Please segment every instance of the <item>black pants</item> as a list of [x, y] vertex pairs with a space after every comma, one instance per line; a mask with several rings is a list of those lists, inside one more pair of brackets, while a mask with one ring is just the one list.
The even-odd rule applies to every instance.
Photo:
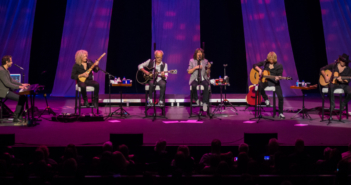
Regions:
[[[282, 113], [283, 113], [283, 107], [284, 101], [281, 87], [280, 85], [276, 85], [275, 88], [275, 92], [278, 98], [279, 104], [278, 103], [279, 110], [279, 114]], [[259, 91], [265, 101], [268, 100], [268, 96], [267, 96], [265, 91], [264, 90], [268, 85], [268, 83], [266, 82], [264, 83], [262, 82], [259, 83], [259, 89], [260, 87]]]
[[191, 83], [192, 89], [192, 91], [191, 92], [194, 100], [198, 100], [197, 85], [203, 85], [204, 86], [203, 97], [203, 103], [205, 103], [209, 104], [209, 92], [208, 85], [209, 87], [209, 82], [205, 80], [203, 81], [199, 84], [197, 83], [199, 82], [195, 80]]
[[21, 115], [23, 111], [25, 102], [26, 102], [26, 96], [22, 95], [19, 95], [13, 92], [9, 91], [7, 95], [6, 94], [6, 98], [19, 102], [17, 104], [16, 109], [14, 113], [18, 115]]
[[331, 109], [334, 109], [335, 105], [335, 103], [334, 90], [339, 88], [344, 90], [345, 94], [346, 92], [345, 98], [342, 103], [344, 106], [350, 101], [351, 97], [351, 87], [347, 84], [329, 84], [330, 89], [329, 90], [328, 94], [329, 94], [330, 101], [330, 105]]
[[93, 80], [87, 80], [84, 82], [78, 82], [78, 86], [81, 87], [81, 93], [84, 100], [87, 100], [87, 96], [86, 87], [89, 86], [93, 86], [94, 88], [94, 100], [97, 101], [99, 96], [99, 83]]
[[[166, 81], [162, 79], [158, 82], [156, 80], [156, 85], [159, 85], [160, 89], [160, 94], [159, 101], [165, 102], [165, 97]], [[153, 99], [153, 94], [154, 90], [153, 85], [153, 80], [150, 80], [149, 83], [149, 98], [152, 99]]]

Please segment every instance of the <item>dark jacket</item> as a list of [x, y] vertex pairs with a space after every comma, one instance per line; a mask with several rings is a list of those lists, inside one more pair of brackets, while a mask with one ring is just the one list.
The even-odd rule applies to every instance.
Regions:
[[23, 85], [22, 84], [12, 79], [10, 75], [10, 72], [7, 70], [2, 66], [0, 68], [0, 96], [1, 98], [5, 98], [7, 94], [8, 91], [10, 91], [10, 89], [15, 90], [15, 89], [19, 89], [19, 86]]
[[[340, 76], [351, 76], [351, 68], [348, 66], [346, 66], [342, 73], [340, 73], [338, 68], [337, 66], [337, 62], [333, 63], [332, 63], [321, 68], [320, 71], [329, 70], [332, 72], [338, 72]], [[342, 83], [344, 84], [348, 84], [349, 82], [349, 81], [348, 79], [348, 83]]]
[[[79, 75], [87, 71], [87, 70], [94, 64], [88, 61], [87, 63], [87, 67], [86, 71], [83, 66], [83, 65], [74, 64], [73, 69], [72, 67], [71, 79], [78, 80], [78, 75]], [[89, 75], [87, 79], [88, 80], [92, 80], [92, 73], [89, 73]], [[97, 66], [93, 69], [94, 72], [98, 72], [98, 70], [99, 70]]]
[[[257, 66], [259, 67], [264, 66], [264, 69], [262, 70], [266, 70], [270, 72], [270, 75], [275, 76], [282, 76], [283, 72], [283, 65], [279, 63], [277, 63], [277, 62], [273, 64], [274, 66], [274, 68], [272, 69], [269, 68], [269, 64], [271, 64], [266, 60], [264, 61], [262, 61], [257, 63], [253, 65], [253, 69], [254, 68]], [[271, 85], [278, 85], [280, 84], [279, 81], [276, 81], [272, 79], [267, 79], [267, 80], [270, 86]]]

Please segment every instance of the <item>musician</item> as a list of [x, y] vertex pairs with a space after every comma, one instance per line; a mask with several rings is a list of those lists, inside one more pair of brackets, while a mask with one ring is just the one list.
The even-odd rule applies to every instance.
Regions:
[[21, 95], [21, 96], [13, 92], [12, 91], [12, 90], [19, 89], [26, 89], [26, 87], [30, 85], [28, 84], [23, 84], [18, 82], [10, 77], [10, 73], [8, 69], [12, 66], [13, 62], [12, 61], [12, 56], [8, 55], [7, 55], [2, 58], [2, 65], [0, 68], [0, 97], [3, 98], [7, 98], [18, 102], [14, 113], [14, 117], [13, 122], [17, 122], [22, 121], [22, 114], [26, 100], [26, 96]]
[[325, 70], [331, 70], [333, 75], [335, 71], [339, 73], [339, 77], [335, 79], [337, 79], [336, 84], [334, 84], [330, 83], [329, 86], [330, 107], [330, 112], [331, 114], [335, 107], [334, 90], [338, 88], [339, 88], [343, 89], [346, 94], [345, 98], [341, 104], [340, 111], [343, 111], [344, 108], [350, 100], [351, 98], [351, 87], [347, 84], [349, 84], [349, 80], [341, 79], [342, 76], [351, 76], [351, 70], [349, 66], [348, 67], [349, 61], [350, 63], [349, 57], [347, 54], [343, 54], [333, 63], [323, 67], [320, 69], [321, 73], [324, 77], [326, 82], [329, 83], [330, 80], [331, 82], [331, 77], [326, 76]]
[[[208, 74], [210, 73], [210, 69], [211, 65], [205, 57], [205, 54], [203, 49], [201, 48], [197, 48], [194, 53], [193, 58], [189, 60], [188, 74], [191, 74], [190, 79], [188, 84], [192, 86], [192, 92], [191, 90], [192, 95], [197, 103], [198, 104], [199, 104], [197, 90], [196, 90], [197, 85], [203, 85], [204, 87], [202, 103], [203, 101], [203, 111], [207, 111], [208, 106], [209, 102], [209, 91], [208, 87], [209, 85], [209, 81]], [[201, 74], [200, 72], [201, 78], [199, 83], [198, 81], [198, 75], [199, 75], [198, 71], [201, 70]]]
[[[162, 61], [163, 56], [164, 54], [162, 50], [156, 50], [154, 53], [155, 59], [153, 60], [150, 59], [138, 65], [138, 69], [143, 71], [144, 74], [152, 76], [152, 73], [151, 73], [144, 69], [144, 67], [146, 67], [150, 69], [155, 67], [155, 63], [156, 65], [156, 70], [157, 72], [161, 72], [157, 77], [156, 81], [156, 85], [159, 85], [160, 89], [159, 106], [164, 106], [165, 98], [166, 83], [167, 81], [168, 73], [165, 73], [165, 71], [168, 71], [168, 65]], [[154, 89], [153, 87], [152, 89], [154, 81], [153, 79], [149, 81], [149, 90], [148, 103], [149, 105], [153, 105], [153, 99], [152, 101]]]
[[264, 90], [267, 86], [275, 86], [275, 93], [277, 94], [279, 102], [279, 118], [281, 119], [285, 119], [285, 117], [283, 113], [283, 105], [284, 103], [282, 90], [280, 84], [280, 77], [282, 76], [283, 70], [283, 65], [277, 62], [277, 57], [276, 53], [272, 51], [268, 53], [266, 60], [257, 63], [253, 65], [253, 68], [257, 70], [258, 71], [260, 76], [262, 75], [262, 71], [261, 67], [263, 66], [264, 70], [265, 70], [269, 71], [271, 76], [276, 76], [275, 79], [268, 79], [267, 77], [267, 82], [259, 82], [259, 91], [265, 101], [265, 103], [268, 107], [270, 104], [269, 100]]
[[[98, 108], [99, 90], [99, 83], [96, 81], [92, 79], [93, 75], [92, 73], [88, 73], [87, 70], [94, 64], [89, 60], [87, 58], [89, 53], [85, 50], [78, 50], [75, 55], [75, 63], [72, 69], [71, 75], [71, 79], [72, 79], [76, 80], [78, 85], [81, 89], [81, 93], [84, 101], [84, 106], [89, 107], [89, 105], [87, 97], [86, 87], [89, 86], [93, 86], [94, 88], [94, 99], [92, 100], [94, 108]], [[100, 61], [96, 61], [96, 65], [93, 69], [94, 72], [98, 72], [99, 70], [98, 66], [99, 62]], [[87, 78], [85, 82], [78, 81], [80, 77], [85, 77]]]

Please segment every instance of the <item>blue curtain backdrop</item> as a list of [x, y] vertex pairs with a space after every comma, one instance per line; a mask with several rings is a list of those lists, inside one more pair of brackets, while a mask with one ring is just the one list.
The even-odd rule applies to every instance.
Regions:
[[24, 71], [25, 77], [25, 82], [28, 82], [28, 75], [32, 35], [34, 18], [36, 5], [36, 0], [0, 0], [0, 27], [1, 25], [0, 34], [0, 48], [1, 58], [5, 55], [12, 55], [13, 62], [24, 68], [26, 70], [22, 71], [14, 65], [10, 68], [11, 73], [18, 73], [22, 74]]
[[[200, 7], [199, 0], [152, 0], [152, 43], [156, 43], [156, 49], [164, 51], [163, 61], [167, 63], [169, 70], [174, 69], [178, 69], [178, 74], [174, 75], [170, 74], [168, 77], [168, 81], [167, 85], [166, 94], [189, 94], [189, 86], [188, 84], [190, 76], [187, 72], [189, 61], [193, 54], [196, 48], [200, 48]], [[154, 52], [152, 48], [152, 57], [154, 57]]]
[[[249, 74], [253, 64], [266, 59], [267, 55], [270, 51], [274, 51], [277, 55], [278, 61], [283, 65], [284, 69], [283, 76], [290, 76], [294, 79], [291, 81], [282, 80], [281, 85], [284, 96], [298, 96], [302, 95], [301, 91], [290, 89], [290, 86], [295, 85], [298, 78], [298, 76], [292, 51], [288, 28], [285, 11], [284, 0], [242, 0], [242, 11], [244, 27], [245, 44], [247, 59], [247, 69]], [[298, 79], [301, 81], [304, 79]], [[248, 79], [250, 84], [250, 80]]]
[[320, 0], [321, 9], [325, 40], [328, 63], [331, 63], [338, 58], [338, 56], [344, 53], [351, 55], [351, 12], [350, 14], [351, 0]]
[[[53, 90], [51, 96], [75, 96], [75, 81], [71, 79], [71, 70], [75, 62], [75, 55], [76, 51], [82, 49], [87, 50], [89, 54], [88, 58], [93, 61], [99, 57], [103, 53], [107, 51], [109, 36], [111, 14], [112, 12], [113, 0], [68, 0], [67, 5], [64, 25], [60, 51], [55, 80]], [[94, 79], [100, 84], [100, 94], [104, 94], [105, 87], [105, 74], [101, 71], [94, 75]], [[105, 70], [106, 66], [106, 56], [99, 62], [99, 67]]]

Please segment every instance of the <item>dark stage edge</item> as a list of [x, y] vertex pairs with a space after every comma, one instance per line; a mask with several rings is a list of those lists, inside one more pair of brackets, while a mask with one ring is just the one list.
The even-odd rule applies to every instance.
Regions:
[[[311, 111], [310, 114], [313, 120], [301, 119], [289, 119], [296, 113], [285, 112], [286, 119], [282, 120], [275, 118], [275, 121], [263, 120], [257, 123], [253, 122], [245, 122], [254, 116], [252, 107], [245, 111], [245, 106], [238, 106], [238, 115], [235, 114], [233, 108], [229, 107], [221, 114], [212, 119], [204, 118], [202, 122], [197, 122], [197, 117], [189, 118], [189, 112], [190, 108], [182, 106], [166, 107], [166, 117], [169, 119], [157, 119], [154, 121], [150, 118], [143, 119], [144, 115], [144, 106], [132, 106], [128, 107], [123, 107], [132, 115], [125, 118], [114, 117], [104, 121], [94, 122], [82, 122], [78, 121], [67, 123], [50, 121], [52, 116], [44, 115], [44, 119], [36, 127], [31, 127], [9, 124], [2, 124], [0, 127], [0, 134], [7, 134], [14, 133], [16, 138], [16, 146], [34, 146], [42, 144], [50, 146], [65, 146], [70, 143], [78, 145], [89, 145], [96, 146], [108, 140], [110, 133], [122, 134], [139, 133], [143, 133], [144, 146], [153, 146], [158, 139], [165, 139], [169, 145], [209, 146], [212, 139], [216, 138], [221, 140], [223, 146], [236, 146], [243, 142], [244, 133], [278, 133], [278, 139], [282, 146], [292, 146], [297, 138], [304, 138], [306, 146], [346, 146], [351, 140], [351, 117], [348, 121], [343, 116], [344, 123], [337, 122], [327, 125], [327, 122], [320, 122], [320, 116], [317, 111]], [[57, 113], [74, 113], [74, 98], [56, 98], [52, 97], [48, 99], [50, 107]], [[298, 110], [302, 105], [302, 97], [293, 97], [284, 99], [284, 110]], [[321, 106], [321, 97], [306, 97], [306, 108], [317, 108]], [[44, 98], [36, 98], [36, 105], [41, 111], [46, 107]], [[109, 111], [109, 106], [105, 105], [100, 108], [100, 113], [107, 117]], [[272, 108], [264, 108], [263, 116], [272, 116]], [[15, 109], [15, 102], [9, 100], [5, 103], [13, 110]], [[90, 113], [92, 109], [82, 109], [83, 114]], [[119, 107], [113, 106], [112, 111], [116, 110]], [[157, 113], [160, 114], [161, 110], [157, 108]], [[194, 108], [194, 112], [198, 112], [198, 108]], [[148, 114], [152, 114], [152, 109], [150, 109]], [[325, 107], [329, 107], [328, 101]], [[333, 119], [338, 119], [334, 115]]]

